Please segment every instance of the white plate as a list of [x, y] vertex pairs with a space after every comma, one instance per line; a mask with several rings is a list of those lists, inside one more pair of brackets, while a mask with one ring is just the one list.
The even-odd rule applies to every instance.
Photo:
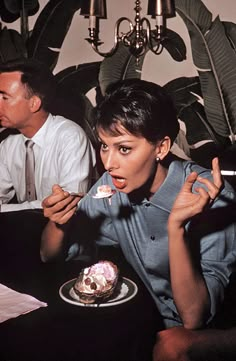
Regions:
[[126, 302], [130, 300], [137, 294], [138, 288], [136, 284], [128, 278], [123, 277], [119, 279], [119, 280], [115, 291], [113, 295], [105, 301], [101, 303], [86, 304], [81, 302], [78, 295], [73, 291], [73, 286], [77, 278], [75, 278], [65, 283], [60, 287], [59, 292], [60, 297], [65, 301], [71, 304], [84, 307], [103, 307], [114, 306]]

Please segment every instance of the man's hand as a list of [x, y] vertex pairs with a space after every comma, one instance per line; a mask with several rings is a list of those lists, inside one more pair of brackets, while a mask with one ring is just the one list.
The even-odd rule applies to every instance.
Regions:
[[44, 213], [44, 216], [48, 218], [52, 221], [56, 223], [61, 225], [67, 223], [76, 211], [77, 207], [77, 203], [83, 198], [83, 194], [75, 195], [76, 194], [71, 195], [69, 192], [65, 191], [58, 185], [54, 185], [52, 189], [52, 194], [43, 200], [42, 205]]
[[188, 330], [183, 327], [174, 327], [169, 329], [162, 331], [157, 334], [156, 343], [154, 347], [153, 354], [153, 361], [190, 361], [188, 354], [190, 347], [194, 341], [195, 335], [194, 331]]

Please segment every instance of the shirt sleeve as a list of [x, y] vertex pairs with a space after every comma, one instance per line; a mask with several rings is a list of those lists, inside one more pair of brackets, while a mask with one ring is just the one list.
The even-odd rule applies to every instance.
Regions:
[[32, 209], [42, 209], [42, 203], [40, 200], [37, 200], [29, 202], [27, 201], [22, 203], [6, 204], [1, 204], [0, 211], [1, 212], [10, 212], [23, 210]]
[[201, 214], [196, 223], [196, 225], [190, 226], [189, 233], [190, 231], [189, 237], [196, 248], [200, 247], [200, 266], [209, 292], [211, 309], [210, 308], [211, 313], [209, 321], [214, 317], [224, 299], [225, 289], [229, 282], [231, 274], [235, 270], [236, 260], [236, 231], [235, 214], [236, 208], [235, 193], [225, 189], [209, 210]]
[[95, 166], [96, 162], [95, 151], [91, 143], [82, 128], [78, 127], [75, 131], [64, 135], [64, 139], [63, 140], [64, 146], [60, 154], [58, 162], [58, 169], [61, 170], [59, 174], [59, 183], [64, 190], [71, 191], [87, 192], [91, 185], [94, 177], [95, 171]]
[[92, 187], [87, 195], [79, 202], [78, 207], [73, 225], [73, 229], [71, 234], [67, 236], [67, 260], [72, 258], [81, 257], [82, 253], [86, 254], [93, 252], [97, 245], [108, 246], [118, 246], [118, 241], [111, 217], [110, 216], [108, 208], [110, 206], [107, 198], [103, 199], [95, 199], [91, 196], [96, 193], [97, 187], [102, 184], [107, 184], [103, 177], [97, 181], [97, 183]]
[[1, 205], [7, 203], [13, 198], [15, 194], [15, 190], [14, 190], [12, 181], [9, 172], [5, 163], [5, 158], [6, 150], [3, 145], [4, 144], [0, 144], [0, 203]]

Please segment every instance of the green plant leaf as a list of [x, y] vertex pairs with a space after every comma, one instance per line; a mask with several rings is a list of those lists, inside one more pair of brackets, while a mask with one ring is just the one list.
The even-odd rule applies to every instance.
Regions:
[[186, 136], [188, 143], [190, 146], [203, 141], [208, 140], [214, 140], [217, 144], [217, 140], [215, 138], [214, 132], [211, 128], [206, 121], [206, 117], [204, 107], [203, 105], [196, 101], [182, 108], [182, 109], [179, 115], [180, 119], [185, 123], [186, 127]]
[[70, 96], [77, 95], [75, 94], [81, 93], [85, 95], [91, 89], [98, 86], [98, 76], [101, 62], [94, 62], [90, 63], [87, 63], [69, 67], [61, 71], [54, 76], [57, 82], [59, 87], [63, 88], [66, 94], [70, 93]]
[[169, 53], [174, 60], [180, 62], [186, 59], [186, 46], [183, 40], [180, 36], [180, 35], [170, 29], [166, 29], [166, 37], [164, 41], [163, 42], [163, 46]]
[[11, 23], [15, 21], [19, 18], [19, 14], [13, 14], [6, 9], [5, 5], [4, 0], [0, 0], [0, 17], [3, 22], [7, 23]]
[[74, 121], [82, 127], [94, 145], [97, 145], [97, 140], [94, 133], [91, 115], [91, 111], [93, 107], [86, 94], [89, 90], [98, 86], [98, 75], [101, 62], [92, 62], [66, 68], [55, 75], [58, 86], [57, 87], [57, 95], [52, 106], [51, 112], [55, 114], [60, 114]]
[[169, 93], [173, 100], [176, 108], [177, 114], [179, 115], [184, 108], [187, 107], [191, 106], [191, 104], [195, 103], [201, 95], [201, 89], [200, 84], [199, 77], [181, 77], [170, 81], [163, 86], [165, 90]]
[[121, 43], [120, 43], [116, 52], [112, 57], [108, 57], [103, 60], [100, 67], [99, 78], [99, 82], [102, 94], [104, 95], [107, 87], [110, 84], [117, 81], [128, 78], [141, 78], [141, 71], [144, 59], [144, 55], [140, 57], [138, 63], [136, 62], [136, 58], [130, 53], [128, 48]]
[[207, 120], [211, 128], [219, 135], [223, 137], [231, 137], [233, 141], [236, 130], [236, 75], [235, 71], [236, 61], [236, 55], [234, 50], [231, 45], [226, 33], [224, 26], [218, 16], [212, 23], [212, 15], [201, 1], [191, 0], [176, 0], [176, 10], [184, 21], [188, 29], [191, 41], [193, 59], [194, 63], [198, 70], [201, 84], [205, 110], [207, 116]]
[[222, 22], [228, 39], [229, 39], [231, 45], [235, 52], [236, 50], [236, 24], [231, 22]]
[[20, 34], [15, 30], [4, 27], [0, 32], [0, 61], [3, 63], [12, 60], [18, 59], [26, 56], [27, 52], [22, 38]]
[[6, 8], [9, 12], [13, 14], [17, 14], [19, 17], [23, 7], [26, 11], [27, 10], [29, 16], [32, 15], [34, 15], [39, 9], [39, 4], [38, 0], [3, 0], [4, 3]]
[[[28, 56], [33, 57], [48, 64], [49, 67], [53, 70], [57, 62], [60, 49], [67, 34], [71, 24], [75, 12], [80, 8], [81, 0], [51, 0], [46, 5], [38, 17], [28, 42]], [[57, 49], [59, 50], [52, 50]]]

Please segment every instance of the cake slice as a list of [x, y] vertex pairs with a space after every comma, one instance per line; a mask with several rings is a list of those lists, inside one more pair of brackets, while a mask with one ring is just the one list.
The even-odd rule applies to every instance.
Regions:
[[97, 198], [102, 198], [111, 197], [115, 192], [116, 194], [116, 191], [112, 189], [109, 185], [102, 185], [97, 187], [97, 193], [92, 197]]
[[116, 287], [118, 279], [119, 273], [117, 266], [113, 262], [103, 260], [89, 267], [83, 269], [80, 273], [73, 287], [74, 291], [79, 297], [82, 303], [91, 303], [100, 302], [106, 299], [112, 295]]

